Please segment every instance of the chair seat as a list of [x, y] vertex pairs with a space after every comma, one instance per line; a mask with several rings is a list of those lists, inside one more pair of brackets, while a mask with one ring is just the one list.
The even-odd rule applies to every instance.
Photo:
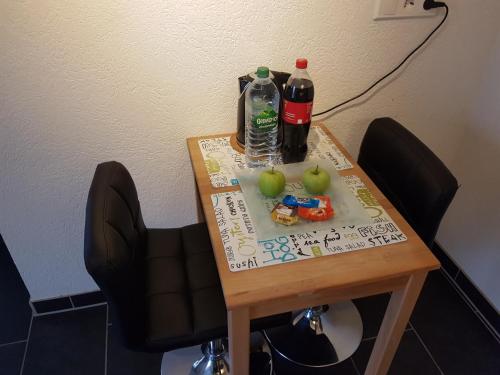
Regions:
[[[200, 223], [177, 229], [149, 229], [147, 235], [146, 271], [146, 327], [145, 350], [160, 352], [203, 343], [212, 339], [227, 336], [227, 316], [223, 294], [206, 224]], [[286, 313], [251, 321], [251, 330], [257, 330], [288, 323], [291, 314]]]

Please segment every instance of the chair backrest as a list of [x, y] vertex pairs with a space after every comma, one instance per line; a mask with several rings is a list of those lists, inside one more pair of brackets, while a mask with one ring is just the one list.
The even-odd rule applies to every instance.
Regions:
[[146, 244], [146, 232], [135, 185], [127, 169], [120, 163], [112, 161], [99, 164], [96, 169], [87, 200], [86, 213], [84, 247], [84, 257], [87, 270], [106, 296], [114, 318], [113, 324], [118, 324], [125, 345], [131, 348], [139, 347], [144, 337], [145, 327], [144, 294], [144, 248]]
[[396, 121], [390, 118], [380, 118], [375, 120], [370, 124], [361, 144], [358, 163], [384, 194], [398, 210], [427, 245], [431, 247], [440, 223], [458, 188], [457, 180], [443, 163], [431, 150], [409, 131]]

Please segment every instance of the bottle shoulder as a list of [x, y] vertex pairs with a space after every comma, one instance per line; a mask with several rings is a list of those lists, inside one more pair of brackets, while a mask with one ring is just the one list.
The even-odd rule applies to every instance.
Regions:
[[308, 85], [312, 85], [312, 79], [306, 69], [295, 69], [295, 70], [288, 79], [287, 81], [287, 85], [291, 85], [294, 82], [298, 82], [296, 81], [302, 82], [302, 81], [306, 82], [309, 81]]
[[252, 83], [247, 89], [245, 95], [246, 100], [254, 100], [275, 101], [279, 101], [280, 97], [279, 91], [276, 86], [272, 80], [267, 81], [269, 82], [264, 82], [261, 84], [260, 82]]
[[266, 79], [257, 79], [252, 82], [249, 86], [247, 90], [267, 90], [271, 91], [274, 90], [278, 90], [276, 86], [272, 80], [268, 78]]
[[314, 95], [314, 85], [311, 78], [308, 73], [306, 69], [296, 69], [293, 73], [289, 78], [285, 87], [284, 94], [284, 99], [297, 102], [308, 102], [313, 101]]

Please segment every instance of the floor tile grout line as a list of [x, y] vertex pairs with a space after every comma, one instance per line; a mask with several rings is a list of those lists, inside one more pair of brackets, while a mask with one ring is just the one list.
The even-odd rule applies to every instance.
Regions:
[[441, 369], [431, 352], [428, 348], [419, 334], [411, 322], [409, 322], [410, 325], [417, 338], [421, 344], [422, 345], [434, 364], [442, 375], [444, 375], [444, 373]]
[[[374, 337], [362, 338], [361, 342], [363, 342], [373, 340], [377, 338], [379, 336], [372, 336]], [[411, 331], [412, 329], [411, 324], [409, 328], [405, 328], [404, 332]], [[409, 322], [408, 323], [409, 325]]]
[[500, 333], [498, 333], [494, 327], [492, 327], [487, 318], [483, 316], [483, 315], [479, 310], [474, 312], [476, 313], [476, 314], [479, 319], [486, 327], [489, 331], [494, 337], [494, 338], [500, 345]]
[[498, 343], [500, 343], [500, 333], [496, 331], [496, 330], [489, 321], [482, 313], [473, 302], [469, 297], [461, 288], [448, 272], [442, 268], [441, 271], [445, 277], [448, 282], [457, 293], [463, 301], [468, 308], [472, 311], [483, 325]]
[[351, 355], [350, 359], [355, 371], [357, 375], [361, 375], [361, 374], [352, 356]]
[[465, 293], [458, 285], [454, 279], [448, 274], [446, 270], [441, 270], [444, 274], [445, 278], [448, 282], [461, 298], [465, 303], [474, 313], [477, 311], [477, 307], [475, 305]]
[[496, 330], [492, 327], [487, 318], [483, 316], [483, 315], [475, 305], [473, 302], [461, 288], [456, 283], [447, 272], [447, 271], [442, 269], [441, 271], [443, 272], [448, 282], [461, 298], [465, 303], [468, 306], [497, 342], [500, 343], [500, 337]]
[[35, 317], [39, 317], [56, 314], [69, 312], [74, 311], [101, 306], [106, 305], [107, 305], [107, 302], [101, 302], [96, 304], [90, 305], [79, 306], [77, 307], [52, 311], [50, 311], [42, 313], [38, 313], [34, 314]]
[[22, 363], [20, 371], [20, 375], [22, 375], [24, 370], [25, 362], [27, 354], [29, 343], [32, 327], [34, 317], [32, 313], [32, 317], [31, 317], [29, 329], [24, 352]]
[[104, 367], [104, 375], [107, 375], [107, 370], [108, 364], [107, 366], [108, 354], [108, 347], [109, 327], [108, 323], [109, 315], [109, 307], [110, 306], [106, 305], [106, 312], [105, 331], [105, 348]]
[[27, 339], [23, 340], [21, 340], [5, 343], [0, 344], [0, 348], [5, 347], [11, 345], [17, 344], [25, 342], [27, 342]]

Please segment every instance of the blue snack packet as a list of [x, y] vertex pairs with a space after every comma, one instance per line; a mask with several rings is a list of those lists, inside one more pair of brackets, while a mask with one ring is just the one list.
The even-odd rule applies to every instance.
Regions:
[[318, 207], [320, 202], [319, 200], [314, 198], [300, 197], [296, 197], [292, 195], [286, 195], [283, 199], [282, 203], [288, 206], [294, 207], [301, 206], [299, 207], [312, 208], [316, 208]]

